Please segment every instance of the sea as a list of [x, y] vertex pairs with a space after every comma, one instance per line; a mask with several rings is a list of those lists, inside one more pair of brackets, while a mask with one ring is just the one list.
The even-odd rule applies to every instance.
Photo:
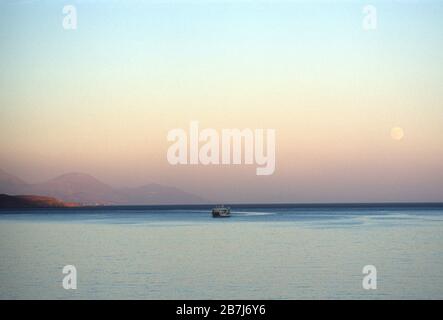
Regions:
[[[443, 299], [443, 204], [324, 204], [232, 205], [230, 218], [211, 218], [211, 206], [147, 206], [32, 209], [0, 209], [0, 299]], [[68, 275], [72, 287], [63, 286]], [[63, 273], [64, 266], [72, 266], [69, 272]], [[368, 276], [372, 284], [368, 289]]]

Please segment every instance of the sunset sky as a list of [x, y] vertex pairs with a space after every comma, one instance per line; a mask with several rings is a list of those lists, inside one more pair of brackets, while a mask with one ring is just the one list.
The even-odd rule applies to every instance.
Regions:
[[[113, 186], [133, 186], [153, 182], [177, 187], [214, 201], [237, 202], [302, 202], [443, 201], [443, 1], [371, 1], [377, 9], [377, 30], [362, 29], [364, 1], [311, 2], [299, 1], [59, 1], [7, 1], [0, 3], [0, 168], [31, 182], [38, 182], [68, 172], [86, 172]], [[199, 121], [201, 128], [276, 129], [276, 170], [272, 176], [255, 176], [256, 165], [216, 166], [171, 166], [166, 159], [168, 131], [175, 128], [187, 129], [192, 120]], [[68, 3], [77, 8], [78, 26], [76, 30], [63, 30], [63, 6]]]

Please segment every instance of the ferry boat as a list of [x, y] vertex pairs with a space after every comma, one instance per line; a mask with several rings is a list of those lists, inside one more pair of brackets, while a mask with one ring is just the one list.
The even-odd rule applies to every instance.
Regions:
[[212, 215], [214, 218], [219, 217], [230, 217], [230, 209], [229, 207], [225, 207], [222, 205], [218, 206], [216, 206], [216, 207], [212, 209]]

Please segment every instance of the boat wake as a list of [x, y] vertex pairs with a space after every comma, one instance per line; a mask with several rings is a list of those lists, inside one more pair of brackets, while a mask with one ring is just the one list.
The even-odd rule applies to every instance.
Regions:
[[275, 212], [258, 212], [246, 211], [248, 212], [242, 211], [231, 211], [231, 214], [235, 214], [237, 216], [262, 216], [273, 215], [278, 214]]

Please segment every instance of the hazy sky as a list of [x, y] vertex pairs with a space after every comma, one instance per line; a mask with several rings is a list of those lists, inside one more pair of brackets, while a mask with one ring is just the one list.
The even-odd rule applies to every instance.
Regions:
[[[153, 182], [176, 186], [212, 200], [256, 202], [429, 201], [443, 201], [443, 1], [370, 1], [377, 9], [377, 30], [362, 29], [364, 1], [311, 2], [295, 1], [84, 1], [1, 1], [0, 9], [0, 168], [31, 182], [37, 182], [67, 172], [87, 172], [114, 186], [130, 186]], [[167, 132], [175, 127], [187, 129], [191, 120], [199, 120], [201, 128], [271, 128], [276, 130], [276, 172], [270, 176], [255, 176], [255, 165], [219, 166], [171, 166], [166, 159], [166, 152], [171, 143], [166, 140]], [[77, 10], [78, 26], [76, 30], [62, 29], [64, 4], [74, 4]], [[397, 141], [390, 136], [392, 127], [402, 127], [405, 136]]]

